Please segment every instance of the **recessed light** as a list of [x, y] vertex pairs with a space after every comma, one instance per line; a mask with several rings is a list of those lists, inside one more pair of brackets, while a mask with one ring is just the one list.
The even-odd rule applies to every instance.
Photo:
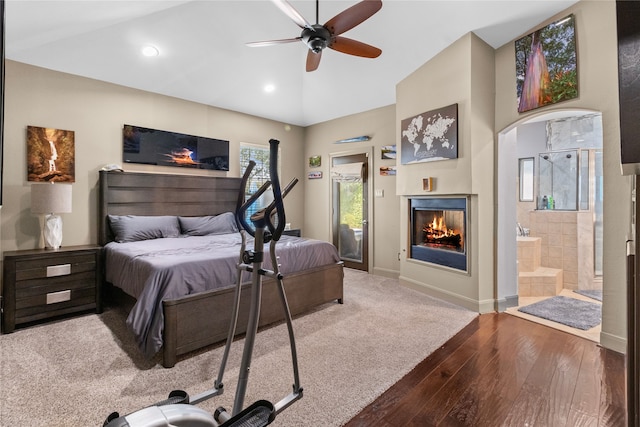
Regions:
[[264, 90], [266, 93], [270, 93], [275, 91], [275, 85], [273, 84], [267, 84], [266, 86], [265, 84]]
[[159, 55], [159, 51], [155, 46], [147, 45], [142, 48], [142, 54], [145, 56], [150, 57], [154, 57]]

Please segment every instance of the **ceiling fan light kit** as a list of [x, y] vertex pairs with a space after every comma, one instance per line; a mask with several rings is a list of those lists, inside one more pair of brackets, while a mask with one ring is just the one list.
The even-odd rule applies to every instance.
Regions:
[[315, 25], [313, 29], [305, 28], [303, 29], [301, 37], [303, 42], [306, 44], [313, 53], [318, 53], [328, 46], [331, 35], [329, 31], [324, 27], [319, 25]]
[[382, 0], [364, 0], [343, 11], [322, 25], [318, 24], [319, 16], [319, 0], [316, 0], [316, 24], [311, 24], [285, 0], [272, 0], [278, 7], [282, 11], [298, 25], [302, 30], [301, 36], [294, 38], [247, 43], [248, 46], [257, 47], [301, 41], [309, 48], [306, 64], [306, 71], [311, 72], [318, 68], [323, 50], [327, 48], [351, 55], [369, 58], [376, 58], [383, 52], [378, 48], [359, 41], [339, 36], [343, 33], [353, 28], [366, 20], [382, 8]]

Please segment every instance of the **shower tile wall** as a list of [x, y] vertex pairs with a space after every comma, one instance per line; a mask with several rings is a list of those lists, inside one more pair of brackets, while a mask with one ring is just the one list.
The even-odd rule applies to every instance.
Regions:
[[541, 237], [541, 253], [540, 262], [542, 266], [563, 270], [563, 288], [572, 290], [579, 289], [578, 266], [578, 253], [577, 212], [557, 211], [531, 211], [529, 215], [530, 235], [534, 237]]
[[592, 211], [579, 211], [577, 214], [577, 221], [578, 267], [578, 289], [602, 289], [601, 277], [596, 279], [594, 271], [595, 239], [593, 221], [594, 215]]

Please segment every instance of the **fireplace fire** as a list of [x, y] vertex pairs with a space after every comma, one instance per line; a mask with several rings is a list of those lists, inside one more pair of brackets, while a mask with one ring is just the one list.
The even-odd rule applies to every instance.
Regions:
[[410, 224], [411, 228], [411, 258], [465, 271], [467, 270], [466, 236], [466, 222], [467, 198], [458, 198], [440, 197], [438, 198], [418, 198], [410, 200], [411, 210]]
[[429, 222], [424, 225], [422, 230], [424, 234], [424, 244], [428, 246], [441, 247], [447, 249], [452, 249], [459, 250], [462, 246], [462, 235], [460, 231], [447, 227], [443, 212], [442, 215], [434, 214], [433, 221]]

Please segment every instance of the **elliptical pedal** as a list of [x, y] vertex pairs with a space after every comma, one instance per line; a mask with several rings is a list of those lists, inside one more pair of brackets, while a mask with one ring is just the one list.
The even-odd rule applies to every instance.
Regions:
[[[260, 427], [269, 425], [275, 418], [275, 409], [272, 403], [265, 400], [259, 400], [246, 408], [219, 426], [222, 427]], [[215, 411], [217, 416], [222, 412], [226, 412], [225, 408], [219, 408]]]

